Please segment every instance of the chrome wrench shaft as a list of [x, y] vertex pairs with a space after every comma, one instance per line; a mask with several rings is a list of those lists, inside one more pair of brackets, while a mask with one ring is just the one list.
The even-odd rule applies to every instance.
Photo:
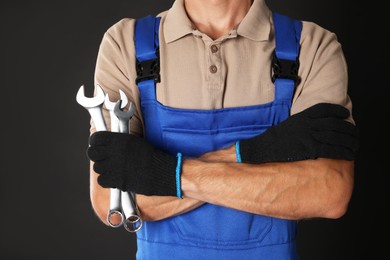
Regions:
[[[122, 208], [125, 215], [125, 219], [124, 226], [127, 231], [132, 232], [136, 232], [142, 228], [143, 222], [142, 218], [140, 217], [140, 213], [137, 206], [136, 201], [136, 197], [134, 193], [130, 192], [121, 192]], [[131, 117], [133, 116], [135, 108], [131, 102], [127, 112], [121, 110], [121, 100], [119, 100], [114, 108], [114, 114], [118, 117], [119, 121], [119, 132], [124, 133], [130, 133], [129, 126]]]
[[[107, 217], [107, 221], [111, 227], [118, 227], [124, 224], [125, 218], [122, 210], [121, 201], [121, 191], [118, 189], [110, 189], [110, 206], [109, 211]], [[106, 94], [105, 98], [104, 105], [109, 112], [110, 113], [111, 129], [112, 132], [119, 132], [119, 120], [115, 114], [114, 109], [116, 102], [110, 101], [108, 94]], [[119, 90], [121, 101], [122, 99], [121, 106], [123, 108], [126, 106], [128, 101], [126, 96], [123, 91]]]

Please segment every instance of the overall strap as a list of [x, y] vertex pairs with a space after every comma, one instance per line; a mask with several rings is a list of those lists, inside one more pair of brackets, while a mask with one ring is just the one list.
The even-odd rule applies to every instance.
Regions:
[[298, 74], [299, 64], [300, 36], [301, 35], [302, 25], [301, 21], [295, 20], [283, 15], [277, 13], [273, 13], [273, 17], [275, 34], [275, 49], [272, 61], [272, 79], [275, 85], [275, 100], [284, 100], [286, 99], [291, 101], [294, 93], [295, 87], [299, 80]]
[[160, 72], [159, 49], [159, 39], [158, 35], [159, 31], [159, 26], [161, 18], [149, 15], [149, 16], [144, 17], [136, 20], [135, 25], [135, 44], [136, 66], [137, 75], [136, 82], [140, 91], [151, 91], [150, 95], [145, 95], [155, 99], [155, 83], [160, 81]]

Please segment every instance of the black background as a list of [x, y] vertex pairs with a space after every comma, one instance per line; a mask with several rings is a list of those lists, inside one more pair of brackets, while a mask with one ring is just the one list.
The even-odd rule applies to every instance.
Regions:
[[[86, 85], [86, 95], [92, 95], [94, 66], [100, 41], [106, 29], [124, 17], [138, 18], [150, 14], [156, 14], [172, 6], [173, 0], [51, 1], [5, 1], [0, 2], [0, 57], [1, 115], [0, 212], [0, 259], [135, 259], [135, 236], [122, 229], [109, 228], [102, 224], [94, 214], [90, 204], [88, 163], [85, 153], [89, 131], [89, 114], [75, 102], [75, 94], [81, 85]], [[355, 187], [348, 213], [338, 220], [307, 220], [300, 223], [298, 246], [302, 259], [367, 259], [379, 259], [381, 254], [387, 255], [388, 220], [385, 211], [389, 205], [386, 162], [388, 141], [385, 132], [389, 109], [387, 105], [389, 84], [387, 79], [389, 56], [387, 51], [389, 30], [380, 12], [384, 9], [378, 1], [367, 1], [364, 6], [351, 1], [329, 0], [268, 0], [271, 9], [300, 19], [313, 21], [336, 33], [342, 45], [349, 67], [350, 80], [349, 92], [354, 104], [354, 117], [361, 131], [361, 146], [356, 163]]]

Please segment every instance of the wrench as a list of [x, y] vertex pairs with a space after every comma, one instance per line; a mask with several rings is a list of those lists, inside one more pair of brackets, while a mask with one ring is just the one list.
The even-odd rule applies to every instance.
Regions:
[[[110, 204], [109, 211], [107, 217], [107, 221], [111, 227], [117, 227], [121, 226], [124, 222], [124, 217], [121, 206], [121, 191], [118, 189], [110, 189]], [[105, 97], [104, 105], [109, 112], [110, 113], [111, 129], [112, 132], [119, 132], [119, 121], [117, 117], [113, 112], [116, 102], [110, 101], [108, 93]], [[123, 91], [119, 90], [121, 100], [123, 101], [121, 107], [124, 108], [128, 103], [127, 97]]]
[[[103, 90], [100, 85], [96, 85], [96, 93], [95, 97], [90, 98], [85, 96], [84, 86], [82, 85], [79, 89], [76, 96], [76, 101], [88, 111], [91, 117], [91, 118], [95, 125], [96, 131], [105, 131], [107, 130], [102, 111], [103, 104], [105, 100], [105, 94]], [[118, 189], [110, 188], [110, 201], [120, 201], [120, 192], [114, 191]], [[118, 227], [122, 225], [124, 221], [123, 213], [119, 210], [118, 213], [122, 220], [115, 223], [111, 223], [110, 220], [111, 218], [107, 220], [110, 226], [114, 227]], [[112, 216], [111, 209], [111, 204], [109, 209], [108, 216]], [[116, 198], [111, 198], [111, 194], [118, 194]]]
[[[106, 94], [105, 98], [104, 105], [109, 112], [110, 113], [111, 127], [111, 131], [114, 132], [119, 132], [119, 120], [115, 114], [114, 111], [114, 109], [116, 102], [110, 100], [108, 94]], [[120, 97], [121, 103], [121, 107], [122, 109], [127, 106], [128, 100], [126, 94], [121, 90], [119, 90]]]
[[[122, 204], [122, 208], [126, 217], [124, 225], [125, 229], [130, 232], [136, 232], [141, 229], [143, 222], [142, 218], [140, 217], [140, 213], [137, 206], [135, 194], [132, 192], [122, 192], [121, 195]], [[121, 100], [119, 100], [114, 107], [114, 112], [117, 117], [119, 121], [119, 132], [124, 133], [130, 133], [129, 123], [134, 113], [135, 108], [131, 102], [127, 112], [123, 111], [120, 107], [121, 107]]]

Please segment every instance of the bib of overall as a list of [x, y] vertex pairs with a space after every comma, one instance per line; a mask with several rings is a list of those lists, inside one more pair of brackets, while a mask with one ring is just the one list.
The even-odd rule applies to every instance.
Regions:
[[[297, 65], [301, 27], [301, 22], [279, 14], [273, 13], [275, 32], [274, 72], [275, 96], [274, 100], [266, 104], [210, 110], [199, 110], [172, 108], [159, 103], [156, 98], [156, 80], [159, 76], [157, 67], [159, 66], [158, 51], [159, 43], [158, 36], [160, 19], [152, 16], [147, 16], [136, 21], [135, 32], [135, 42], [138, 71], [137, 83], [140, 93], [141, 105], [145, 129], [145, 138], [156, 147], [174, 155], [180, 152], [184, 156], [198, 156], [204, 153], [232, 145], [238, 140], [249, 138], [262, 133], [269, 127], [277, 124], [289, 116], [295, 84], [294, 77], [291, 77], [291, 67]], [[296, 251], [296, 221], [292, 221], [252, 214], [206, 203], [202, 206], [187, 213], [159, 221], [145, 222], [143, 227], [137, 233], [137, 259], [177, 259], [190, 260], [211, 259], [216, 260], [243, 259], [247, 260], [256, 259], [276, 260], [298, 259]]]

